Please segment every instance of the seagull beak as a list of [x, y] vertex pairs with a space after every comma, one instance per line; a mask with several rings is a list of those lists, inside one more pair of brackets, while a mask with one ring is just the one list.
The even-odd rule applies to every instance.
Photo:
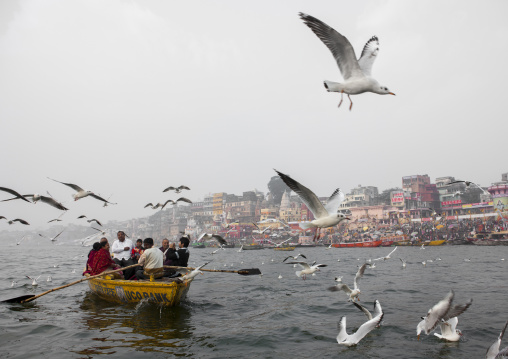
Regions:
[[389, 92], [390, 95], [394, 95], [395, 97], [395, 93]]

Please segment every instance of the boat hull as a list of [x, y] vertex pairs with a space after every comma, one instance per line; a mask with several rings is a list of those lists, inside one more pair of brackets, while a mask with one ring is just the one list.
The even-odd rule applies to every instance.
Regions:
[[253, 244], [255, 245], [245, 245], [243, 246], [243, 250], [260, 250], [265, 248], [261, 245]]
[[375, 241], [357, 242], [352, 242], [336, 243], [332, 244], [333, 247], [338, 248], [343, 248], [372, 247], [378, 247], [382, 244], [383, 240], [379, 240]]
[[98, 277], [88, 281], [90, 290], [102, 298], [108, 301], [122, 304], [137, 303], [145, 299], [152, 302], [165, 306], [173, 306], [178, 305], [181, 300], [185, 297], [189, 289], [192, 280], [178, 281], [167, 279], [157, 280], [153, 282], [145, 281], [111, 280]]
[[275, 247], [274, 250], [277, 251], [294, 251], [295, 249], [295, 247], [294, 246], [291, 246], [287, 247]]

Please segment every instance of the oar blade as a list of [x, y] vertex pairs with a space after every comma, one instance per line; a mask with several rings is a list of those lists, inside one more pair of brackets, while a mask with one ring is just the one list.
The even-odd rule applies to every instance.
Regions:
[[241, 269], [236, 272], [241, 275], [258, 275], [262, 274], [260, 270], [257, 268], [252, 268], [248, 269]]
[[35, 295], [24, 295], [22, 296], [5, 300], [1, 301], [4, 303], [20, 303], [25, 300], [35, 297]]

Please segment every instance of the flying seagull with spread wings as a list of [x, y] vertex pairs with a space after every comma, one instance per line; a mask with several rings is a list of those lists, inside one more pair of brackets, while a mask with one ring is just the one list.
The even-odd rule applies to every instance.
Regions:
[[75, 190], [76, 192], [73, 196], [74, 200], [76, 201], [82, 198], [89, 196], [99, 200], [103, 202], [108, 203], [114, 204], [103, 198], [97, 195], [91, 191], [82, 189], [80, 186], [74, 184], [68, 183], [66, 183], [52, 179], [48, 177], [48, 179], [50, 179], [54, 181], [65, 185]]
[[303, 13], [299, 13], [300, 17], [304, 22], [319, 38], [328, 48], [331, 52], [337, 64], [344, 79], [344, 83], [338, 83], [330, 81], [324, 81], [325, 88], [330, 92], [337, 92], [341, 93], [341, 100], [338, 106], [342, 104], [343, 98], [343, 94], [346, 93], [351, 103], [349, 108], [351, 111], [353, 104], [349, 95], [355, 95], [370, 92], [382, 95], [396, 95], [386, 87], [382, 85], [371, 76], [373, 63], [377, 57], [379, 50], [379, 40], [375, 35], [365, 44], [361, 56], [357, 61], [355, 52], [349, 40], [331, 27], [314, 17]]
[[[48, 204], [60, 210], [66, 211], [68, 209], [51, 197], [49, 197], [37, 194], [27, 194], [22, 196], [24, 197], [22, 198], [31, 198], [34, 204], [40, 201], [44, 203]], [[16, 200], [21, 198], [16, 196], [16, 197], [4, 200], [1, 202], [7, 201]]]
[[276, 172], [288, 187], [296, 193], [313, 214], [315, 218], [313, 221], [299, 224], [302, 229], [317, 227], [316, 233], [314, 237], [314, 241], [316, 239], [321, 228], [326, 228], [338, 225], [343, 220], [350, 219], [345, 215], [337, 212], [341, 203], [344, 199], [344, 194], [338, 187], [329, 198], [325, 207], [315, 194], [309, 189], [287, 175], [275, 170]]
[[174, 189], [175, 193], [179, 193], [183, 190], [190, 190], [190, 188], [184, 185], [182, 185], [178, 187], [170, 186], [163, 190], [163, 192], [166, 192]]
[[0, 187], [0, 191], [3, 191], [11, 194], [17, 197], [18, 198], [30, 203], [31, 202], [24, 197], [24, 196], [17, 192], [11, 189], [4, 187]]
[[348, 346], [352, 346], [357, 344], [370, 332], [380, 325], [384, 315], [380, 304], [377, 299], [375, 303], [377, 315], [360, 326], [357, 331], [353, 334], [349, 335], [346, 331], [346, 318], [344, 315], [341, 319], [339, 323], [339, 333], [336, 339], [339, 344]]

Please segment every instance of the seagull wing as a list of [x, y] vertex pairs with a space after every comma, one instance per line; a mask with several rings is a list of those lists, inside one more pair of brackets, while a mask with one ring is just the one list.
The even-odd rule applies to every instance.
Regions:
[[227, 242], [222, 236], [215, 234], [214, 233], [211, 237], [215, 239], [222, 245], [227, 244]]
[[208, 239], [208, 235], [207, 233], [203, 233], [198, 237], [197, 241], [201, 241], [203, 238]]
[[150, 207], [149, 206], [153, 208], [153, 204], [151, 203], [149, 203], [145, 205], [144, 208]]
[[30, 203], [30, 201], [28, 200], [23, 196], [17, 192], [11, 189], [3, 187], [0, 187], [0, 191], [4, 191], [9, 193], [15, 196], [18, 198]]
[[495, 359], [498, 354], [499, 354], [499, 350], [503, 336], [508, 325], [508, 321], [507, 321], [504, 326], [498, 338], [489, 348], [486, 354], [486, 359]]
[[48, 177], [48, 179], [50, 179], [54, 181], [65, 185], [70, 187], [76, 191], [78, 192], [83, 191], [85, 191], [82, 188], [77, 185], [69, 183], [66, 183], [52, 179]]
[[306, 269], [310, 269], [310, 267], [308, 263], [301, 261], [295, 261], [291, 262], [287, 262], [286, 264], [299, 264], [302, 268]]
[[450, 308], [454, 296], [454, 292], [450, 291], [444, 299], [440, 301], [429, 310], [425, 318], [425, 332], [427, 335], [434, 330], [436, 326], [440, 323], [441, 320], [446, 314]]
[[392, 254], [396, 251], [398, 247], [396, 245], [395, 249], [390, 252], [387, 257], [391, 256], [391, 254]]
[[166, 192], [170, 190], [175, 190], [176, 188], [172, 186], [171, 186], [167, 187], [167, 188], [162, 191], [165, 192]]
[[361, 325], [355, 333], [349, 336], [351, 342], [357, 343], [362, 339], [370, 332], [377, 327], [382, 320], [384, 315], [383, 311], [381, 314], [368, 321]]
[[63, 211], [69, 210], [65, 207], [60, 203], [53, 199], [54, 198], [44, 196], [40, 196], [40, 200], [45, 203], [50, 205], [60, 210], [65, 210]]
[[18, 219], [20, 218], [12, 220], [12, 222], [18, 222], [25, 225], [29, 225], [30, 224], [26, 221], [22, 219]]
[[358, 283], [360, 278], [364, 276], [363, 275], [368, 264], [366, 263], [364, 263], [358, 270], [355, 276], [354, 281], [354, 289], [357, 290], [358, 290]]
[[339, 344], [347, 340], [349, 336], [346, 331], [346, 318], [344, 315], [339, 322], [339, 332], [336, 339]]
[[317, 219], [328, 216], [329, 214], [324, 207], [315, 194], [311, 190], [294, 180], [290, 177], [276, 170], [275, 170], [288, 187], [296, 193], [307, 206], [311, 211]]
[[49, 238], [39, 233], [39, 237], [40, 236], [44, 238], [49, 239]]
[[352, 291], [346, 284], [338, 284], [334, 286], [332, 286], [327, 288], [328, 290], [333, 292], [342, 290], [343, 291], [347, 294], [349, 295], [353, 292]]
[[337, 188], [329, 198], [325, 207], [325, 208], [329, 214], [336, 213], [345, 197], [343, 192], [338, 188]]
[[102, 225], [99, 221], [95, 219], [92, 219], [87, 221], [88, 223], [95, 222], [99, 225], [102, 226]]
[[60, 233], [59, 233], [54, 237], [53, 237], [52, 241], [56, 240], [57, 237], [61, 235], [64, 231], [63, 229]]
[[367, 76], [371, 76], [372, 68], [374, 62], [377, 57], [379, 50], [379, 42], [378, 37], [374, 36], [368, 40], [363, 49], [362, 53], [358, 62], [361, 69], [363, 73]]
[[190, 200], [184, 197], [181, 197], [177, 199], [176, 202], [182, 201], [185, 202], [192, 204], [193, 202]]
[[303, 13], [299, 13], [300, 17], [304, 22], [320, 39], [328, 48], [332, 53], [336, 61], [344, 80], [347, 80], [352, 77], [365, 77], [359, 65], [353, 48], [348, 39], [329, 26], [317, 19], [309, 15]]
[[368, 320], [374, 319], [371, 313], [363, 306], [355, 302], [352, 303], [359, 309], [367, 316]]
[[169, 203], [173, 204], [173, 206], [176, 202], [170, 199], [171, 200], [168, 200], [162, 205], [161, 210], [164, 209], [165, 206]]
[[442, 319], [445, 321], [447, 321], [452, 318], [456, 317], [463, 313], [469, 308], [472, 303], [472, 299], [469, 300], [469, 301], [464, 304], [458, 305], [456, 305], [450, 308], [446, 314]]
[[184, 185], [182, 185], [177, 188], [180, 190], [184, 190], [182, 189], [189, 190], [190, 190], [190, 188]]
[[91, 193], [90, 196], [106, 203], [112, 203], [107, 200], [93, 193]]

